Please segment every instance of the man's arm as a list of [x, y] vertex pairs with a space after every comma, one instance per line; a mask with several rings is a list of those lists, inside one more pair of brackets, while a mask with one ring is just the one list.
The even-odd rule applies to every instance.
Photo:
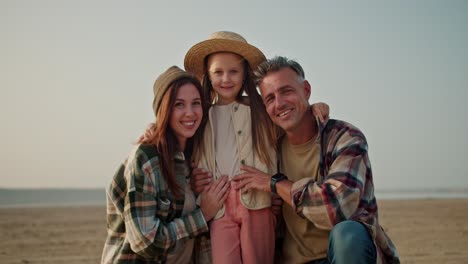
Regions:
[[[364, 135], [357, 129], [352, 127], [342, 131], [337, 131], [330, 140], [334, 144], [329, 144], [331, 147], [327, 149], [325, 164], [324, 165], [329, 168], [327, 175], [324, 175], [324, 180], [320, 182], [316, 182], [312, 177], [302, 179], [294, 183], [287, 180], [280, 181], [276, 185], [277, 192], [284, 201], [293, 207], [298, 214], [308, 219], [320, 228], [325, 229], [330, 229], [337, 223], [344, 220], [349, 219], [358, 211], [360, 202], [365, 184], [372, 184], [371, 179], [370, 163], [367, 154], [367, 144]], [[238, 183], [236, 188], [252, 189], [258, 189], [266, 191], [271, 191], [270, 185], [271, 175], [266, 174], [247, 166], [243, 166], [240, 168], [246, 172], [233, 178]]]
[[329, 134], [333, 135], [328, 139], [328, 145], [326, 149], [324, 164], [327, 174], [323, 176], [323, 181], [317, 182], [310, 178], [301, 179], [293, 184], [291, 191], [291, 198], [293, 203], [293, 207], [298, 214], [308, 219], [321, 228], [330, 229], [336, 224], [344, 220], [351, 219], [358, 214], [360, 202], [363, 195], [370, 195], [362, 193], [366, 184], [372, 184], [371, 178], [372, 172], [371, 172], [367, 149], [368, 149], [366, 140], [364, 136], [357, 128], [347, 125], [339, 125]]

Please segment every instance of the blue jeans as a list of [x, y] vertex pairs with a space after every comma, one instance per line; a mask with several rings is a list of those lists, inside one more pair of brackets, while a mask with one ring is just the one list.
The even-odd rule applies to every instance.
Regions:
[[361, 263], [370, 263], [375, 264], [377, 257], [375, 246], [365, 226], [358, 222], [349, 220], [341, 222], [334, 227], [331, 231], [329, 239], [328, 254], [328, 259], [316, 260], [308, 263], [312, 264], [327, 264], [344, 263], [348, 264]]

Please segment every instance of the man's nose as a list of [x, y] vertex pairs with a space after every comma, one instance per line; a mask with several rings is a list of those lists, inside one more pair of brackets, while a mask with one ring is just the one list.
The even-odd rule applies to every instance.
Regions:
[[279, 96], [276, 96], [275, 100], [275, 104], [277, 108], [278, 108], [284, 105], [284, 100], [282, 96], [281, 95], [277, 95]]

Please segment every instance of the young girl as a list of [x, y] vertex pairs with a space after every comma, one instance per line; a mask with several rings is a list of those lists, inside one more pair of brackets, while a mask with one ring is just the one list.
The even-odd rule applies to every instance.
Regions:
[[156, 121], [150, 138], [141, 140], [115, 175], [107, 192], [107, 219], [108, 235], [103, 252], [101, 263], [211, 263], [209, 240], [201, 235], [208, 231], [207, 222], [214, 217], [226, 199], [229, 187], [226, 178], [222, 178], [207, 189], [203, 194], [199, 208], [196, 204], [194, 195], [187, 181], [190, 175], [190, 167], [188, 163], [194, 143], [192, 138], [197, 132], [203, 118], [203, 98], [199, 81], [192, 75], [174, 66], [159, 76], [154, 85], [154, 98], [153, 105]]
[[[198, 172], [206, 171], [216, 179], [224, 175], [230, 177], [242, 173], [239, 166], [248, 165], [271, 174], [275, 171], [275, 159], [276, 131], [267, 114], [261, 98], [257, 91], [252, 75], [252, 70], [266, 58], [259, 49], [251, 45], [240, 35], [232, 32], [222, 31], [213, 33], [208, 39], [193, 46], [186, 54], [184, 64], [187, 71], [196, 74], [202, 81], [202, 92], [213, 102], [208, 113], [208, 120], [204, 128], [202, 140], [200, 146], [194, 150], [193, 160]], [[271, 197], [269, 193], [255, 190], [244, 193], [231, 188], [224, 206], [216, 215], [210, 226], [213, 263], [274, 263], [275, 219], [271, 209]], [[249, 97], [242, 96], [245, 92]]]

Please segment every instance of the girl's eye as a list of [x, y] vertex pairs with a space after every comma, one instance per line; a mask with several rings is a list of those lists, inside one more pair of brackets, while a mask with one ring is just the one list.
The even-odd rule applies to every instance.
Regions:
[[177, 108], [181, 108], [185, 105], [183, 103], [179, 102], [177, 103], [175, 103], [175, 107]]
[[201, 105], [201, 102], [200, 101], [197, 101], [193, 102], [193, 105]]

